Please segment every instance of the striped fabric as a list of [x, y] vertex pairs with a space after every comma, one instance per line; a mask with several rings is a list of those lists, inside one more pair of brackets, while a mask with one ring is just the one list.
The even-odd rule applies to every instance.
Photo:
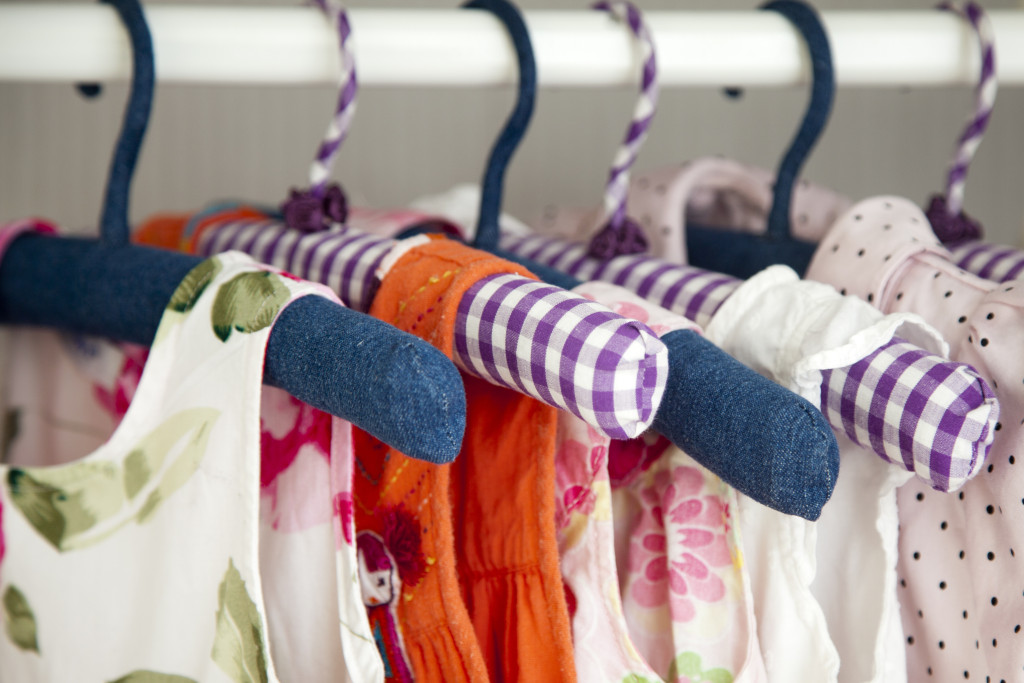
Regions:
[[[506, 275], [486, 278], [472, 287], [460, 303], [456, 323], [455, 363], [467, 372], [502, 386], [508, 386], [575, 415], [614, 439], [634, 438], [650, 426], [664, 392], [668, 371], [667, 350], [657, 336], [643, 324], [618, 315], [577, 295], [520, 276]], [[301, 277], [330, 286], [351, 309], [368, 311], [377, 287], [376, 271], [396, 241], [342, 228], [309, 234], [289, 229], [282, 222], [268, 218], [213, 222], [197, 238], [196, 252], [205, 256], [235, 249]]]
[[673, 264], [643, 255], [624, 255], [603, 262], [588, 256], [586, 245], [568, 242], [539, 235], [517, 237], [502, 235], [501, 247], [511, 252], [568, 273], [581, 280], [599, 280], [619, 285], [664, 308], [679, 313], [704, 328], [719, 307], [741, 282], [735, 278], [689, 266]]
[[1004, 245], [989, 244], [979, 241], [971, 241], [952, 247], [948, 247], [951, 253], [951, 260], [959, 267], [982, 278], [999, 283], [1017, 279], [1024, 275], [1024, 250]]
[[[906, 468], [938, 490], [951, 490], [962, 485], [978, 468], [991, 437], [979, 410], [992, 400], [991, 392], [970, 366], [942, 359], [896, 337], [887, 344], [852, 365], [824, 372], [819, 407], [833, 428], [892, 463]], [[742, 282], [734, 278], [645, 256], [620, 256], [603, 263], [587, 255], [585, 246], [535, 234], [528, 237], [505, 235], [502, 239], [502, 248], [584, 279], [596, 279], [620, 285], [705, 327], [721, 305]]]

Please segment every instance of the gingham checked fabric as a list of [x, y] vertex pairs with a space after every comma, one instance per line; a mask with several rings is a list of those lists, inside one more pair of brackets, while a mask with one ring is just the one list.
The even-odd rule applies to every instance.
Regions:
[[[668, 374], [667, 348], [647, 326], [612, 313], [602, 306], [574, 294], [522, 277], [510, 275], [486, 278], [470, 289], [460, 303], [456, 323], [455, 363], [463, 370], [499, 385], [510, 387], [575, 415], [614, 439], [635, 438], [649, 427], [663, 396]], [[198, 237], [196, 251], [205, 256], [229, 250], [241, 250], [264, 262], [313, 281], [327, 284], [352, 309], [367, 311], [377, 287], [376, 270], [396, 242], [345, 228], [310, 234], [289, 229], [280, 221], [247, 219], [210, 224]]]
[[[474, 284], [460, 303], [455, 335], [456, 354], [466, 371], [539, 398], [550, 405], [572, 407], [571, 412], [616, 439], [637, 437], [654, 420], [654, 407], [660, 405], [668, 372], [668, 354], [654, 351], [663, 344], [644, 324], [620, 316], [601, 305], [562, 289], [514, 275], [492, 275]], [[627, 423], [622, 415], [637, 415]]]
[[949, 248], [951, 259], [959, 267], [982, 278], [999, 283], [1017, 279], [1024, 273], [1024, 251], [1004, 245], [990, 244], [978, 241], [973, 241]]
[[214, 254], [232, 250], [242, 251], [263, 262], [312, 281], [325, 284], [338, 294], [345, 306], [361, 311], [368, 310], [376, 290], [375, 271], [395, 242], [340, 228], [319, 232], [306, 233], [291, 229], [281, 222], [270, 218], [263, 220], [245, 219], [212, 224], [199, 235], [196, 247], [197, 254], [208, 257]]
[[741, 282], [732, 277], [684, 265], [673, 264], [643, 255], [624, 255], [603, 262], [589, 256], [587, 246], [539, 235], [520, 237], [502, 235], [501, 246], [511, 252], [568, 273], [581, 280], [599, 280], [619, 285], [664, 308], [680, 314], [702, 326], [706, 326], [717, 309]]
[[852, 366], [824, 371], [821, 389], [821, 407], [831, 425], [841, 428], [857, 444], [873, 450], [885, 460], [904, 467], [939, 491], [955, 491], [982, 468], [984, 451], [975, 445], [991, 440], [989, 413], [975, 410], [978, 406], [995, 400], [994, 394], [969, 366], [943, 360], [902, 339], [894, 337], [891, 341]]
[[[938, 490], [952, 490], [962, 485], [981, 465], [978, 444], [988, 442], [988, 423], [971, 410], [993, 399], [990, 389], [970, 366], [945, 360], [905, 341], [896, 338], [873, 353], [847, 367], [825, 371], [819, 406], [831, 425], [888, 461], [906, 468]], [[582, 279], [598, 279], [623, 286], [669, 310], [674, 311], [706, 327], [720, 306], [743, 282], [734, 278], [687, 266], [672, 264], [648, 256], [624, 256], [601, 262], [588, 256], [583, 245], [537, 235], [525, 237], [502, 236], [502, 246], [511, 252], [570, 273]]]

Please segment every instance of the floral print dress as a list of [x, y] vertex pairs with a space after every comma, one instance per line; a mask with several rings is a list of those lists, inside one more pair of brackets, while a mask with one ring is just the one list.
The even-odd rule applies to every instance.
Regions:
[[[24, 362], [8, 369], [14, 388], [27, 387], [27, 395], [9, 397], [0, 470], [0, 581], [5, 627], [0, 637], [0, 680], [174, 681], [380, 680], [383, 676], [358, 595], [351, 517], [349, 425], [302, 405], [283, 392], [269, 389], [261, 396], [263, 354], [273, 320], [290, 302], [309, 293], [334, 298], [327, 290], [257, 264], [241, 254], [225, 254], [198, 265], [180, 285], [166, 309], [148, 359], [138, 349], [112, 353], [109, 345], [94, 340], [62, 338], [49, 331], [14, 330], [10, 336], [12, 359], [47, 353], [34, 367], [36, 383], [15, 382]], [[307, 578], [327, 576], [328, 581], [301, 581], [303, 569]], [[314, 603], [328, 609], [303, 610]]]
[[[652, 432], [630, 441], [609, 441], [571, 416], [562, 415], [559, 424], [556, 465], [558, 492], [556, 507], [561, 565], [572, 616], [576, 663], [580, 680], [622, 683], [740, 683], [758, 683], [767, 679], [758, 639], [750, 581], [742, 558], [740, 529], [734, 516], [738, 494], [682, 450]], [[573, 290], [645, 324], [661, 335], [676, 329], [698, 329], [696, 325], [614, 285], [590, 281]]]

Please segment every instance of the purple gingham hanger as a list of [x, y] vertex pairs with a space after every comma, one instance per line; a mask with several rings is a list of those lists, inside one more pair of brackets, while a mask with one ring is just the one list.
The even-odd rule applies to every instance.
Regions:
[[[818, 407], [835, 429], [846, 433], [854, 442], [871, 449], [887, 461], [914, 471], [936, 489], [947, 490], [959, 487], [966, 479], [950, 476], [954, 446], [960, 437], [978, 431], [964, 405], [979, 405], [988, 399], [984, 383], [969, 366], [947, 361], [895, 336], [891, 341], [850, 366], [823, 371]], [[501, 246], [508, 251], [582, 279], [600, 280], [623, 286], [650, 301], [706, 326], [720, 307], [743, 282], [735, 278], [638, 254], [629, 229], [614, 229], [615, 208], [626, 212], [626, 193], [618, 193], [617, 179], [627, 177], [650, 123], [651, 113], [644, 110], [643, 98], [648, 98], [647, 74], [654, 74], [654, 61], [650, 59], [650, 72], [645, 64], [641, 101], [610, 174], [602, 220], [608, 221], [600, 233], [600, 259], [594, 257], [594, 241], [589, 246], [540, 235], [524, 236], [502, 235]], [[951, 438], [935, 445], [933, 417], [937, 416]], [[978, 449], [958, 449], [965, 457], [978, 458]], [[636, 30], [638, 36], [648, 35], [647, 31]], [[977, 471], [972, 461], [966, 470]]]
[[[665, 346], [644, 324], [620, 316], [578, 295], [516, 275], [495, 276], [469, 290], [459, 306], [455, 334], [455, 363], [463, 370], [491, 382], [517, 390], [575, 415], [613, 438], [632, 438], [647, 430], [663, 396], [668, 370]], [[272, 215], [262, 219], [211, 221], [197, 240], [196, 252], [205, 255], [236, 249], [302, 277], [329, 285], [347, 305], [357, 310], [368, 310], [378, 283], [377, 272], [397, 242], [345, 227], [348, 206], [340, 187], [326, 183], [354, 113], [357, 86], [354, 58], [348, 44], [351, 32], [344, 9], [332, 1], [319, 4], [338, 28], [344, 69], [338, 105], [312, 166], [310, 190], [294, 191], [282, 207], [283, 222]], [[547, 344], [533, 343], [537, 330], [551, 330]]]

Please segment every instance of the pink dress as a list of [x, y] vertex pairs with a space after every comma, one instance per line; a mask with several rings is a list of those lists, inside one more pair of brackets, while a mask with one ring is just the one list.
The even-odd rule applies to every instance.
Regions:
[[1024, 449], [1024, 283], [993, 283], [973, 276], [956, 267], [934, 236], [923, 213], [913, 203], [898, 197], [878, 197], [859, 203], [844, 214], [822, 242], [807, 274], [874, 303], [884, 311], [911, 311], [922, 316], [944, 335], [954, 360], [971, 364], [989, 383], [1000, 400], [1002, 412], [986, 467], [956, 494], [941, 495], [913, 480], [899, 491], [900, 543], [898, 574], [910, 681], [963, 680], [1024, 681], [1024, 574], [1024, 464], [1018, 462]]

